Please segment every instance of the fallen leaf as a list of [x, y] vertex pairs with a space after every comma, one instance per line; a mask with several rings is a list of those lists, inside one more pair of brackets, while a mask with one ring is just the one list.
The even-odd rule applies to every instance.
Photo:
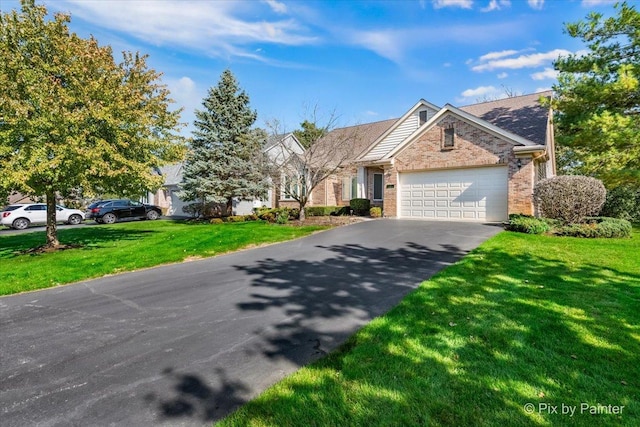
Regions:
[[622, 379], [621, 384], [626, 386], [627, 384], [627, 382], [623, 380]]
[[451, 323], [450, 321], [449, 326], [453, 327], [457, 325], [456, 323], [452, 322]]
[[573, 359], [577, 359], [578, 357], [577, 356], [572, 354], [570, 357]]

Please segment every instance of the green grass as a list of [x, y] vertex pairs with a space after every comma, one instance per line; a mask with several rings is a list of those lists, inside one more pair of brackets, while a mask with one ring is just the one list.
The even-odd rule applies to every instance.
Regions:
[[[640, 426], [640, 234], [636, 228], [632, 239], [583, 239], [536, 236], [505, 232], [491, 239], [462, 260], [426, 282], [385, 315], [374, 320], [334, 352], [280, 382], [219, 423], [223, 426], [525, 426], [529, 425], [594, 426]], [[621, 414], [591, 414], [580, 405], [622, 405]], [[562, 413], [562, 407], [576, 409], [572, 417]], [[532, 404], [533, 413], [526, 412], [525, 405]], [[554, 405], [559, 413], [551, 413]]]
[[166, 221], [137, 221], [133, 222], [60, 230], [59, 239], [62, 245], [82, 245], [81, 248], [41, 254], [24, 254], [26, 250], [42, 245], [45, 241], [44, 232], [37, 232], [0, 237], [0, 295], [4, 295], [50, 287], [96, 277], [181, 261], [195, 257], [208, 257], [256, 245], [284, 241], [306, 235], [326, 227], [313, 226], [299, 227], [283, 226], [258, 222], [232, 223], [216, 225]]

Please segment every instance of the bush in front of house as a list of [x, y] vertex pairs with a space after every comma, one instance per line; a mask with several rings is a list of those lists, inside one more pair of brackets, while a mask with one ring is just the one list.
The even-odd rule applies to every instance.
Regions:
[[182, 208], [183, 212], [189, 215], [193, 218], [197, 218], [201, 217], [206, 218], [218, 218], [223, 216], [226, 209], [226, 204], [222, 203], [215, 203], [211, 202], [203, 204], [199, 202], [193, 203], [187, 205]]
[[369, 215], [374, 218], [380, 218], [382, 215], [382, 208], [380, 207], [371, 207], [369, 211]]
[[581, 176], [557, 176], [543, 180], [536, 184], [533, 195], [534, 204], [543, 217], [560, 220], [566, 224], [577, 224], [587, 217], [597, 215], [600, 211], [605, 201], [606, 195], [606, 189], [600, 180], [591, 177]]
[[305, 213], [307, 217], [318, 216], [324, 216], [333, 215], [340, 210], [340, 206], [311, 206], [305, 208]]
[[553, 230], [556, 235], [567, 236], [589, 238], [623, 238], [631, 236], [632, 226], [630, 222], [623, 219], [607, 217], [594, 217], [590, 218], [586, 218], [583, 223], [563, 225]]
[[350, 207], [354, 214], [360, 216], [364, 216], [369, 214], [370, 207], [370, 200], [365, 198], [355, 198], [350, 200]]
[[254, 209], [256, 217], [260, 219], [267, 221], [271, 223], [275, 223], [279, 221], [285, 221], [282, 219], [278, 220], [278, 218], [286, 218], [285, 222], [289, 220], [294, 220], [299, 218], [299, 208], [289, 208], [284, 207], [280, 208], [258, 208]]
[[605, 203], [600, 213], [601, 216], [625, 219], [634, 222], [640, 222], [640, 189], [629, 186], [622, 185], [608, 190]]
[[527, 215], [517, 214], [511, 214], [505, 228], [510, 231], [512, 231], [530, 234], [542, 234], [549, 231], [550, 227], [544, 218], [539, 218]]

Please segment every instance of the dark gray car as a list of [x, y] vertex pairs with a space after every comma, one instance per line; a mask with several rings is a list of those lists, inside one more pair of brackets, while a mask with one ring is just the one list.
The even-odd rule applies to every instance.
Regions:
[[92, 203], [87, 209], [86, 214], [86, 219], [93, 219], [99, 223], [111, 224], [121, 219], [132, 218], [155, 220], [161, 216], [162, 212], [160, 207], [126, 199], [116, 199], [112, 200], [103, 200]]

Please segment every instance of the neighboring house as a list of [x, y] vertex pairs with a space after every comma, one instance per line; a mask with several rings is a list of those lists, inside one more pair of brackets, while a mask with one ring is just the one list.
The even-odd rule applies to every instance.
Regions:
[[[551, 97], [550, 91], [455, 108], [450, 103], [441, 108], [424, 100], [420, 101], [398, 119], [356, 126], [359, 137], [352, 147], [354, 155], [341, 171], [313, 190], [308, 205], [349, 205], [349, 199], [357, 197], [368, 198], [374, 206], [382, 206], [384, 216], [389, 217], [474, 221], [504, 221], [510, 213], [534, 214], [532, 195], [535, 182], [555, 175], [554, 137], [550, 110], [539, 103], [540, 97]], [[346, 127], [332, 132], [345, 132]]]
[[[176, 163], [157, 168], [156, 173], [164, 177], [163, 186], [155, 192], [149, 192], [146, 199], [148, 203], [154, 204], [162, 208], [163, 215], [175, 217], [185, 217], [192, 216], [182, 208], [194, 202], [182, 200], [179, 195], [183, 174], [183, 163]], [[286, 165], [292, 153], [299, 154], [303, 152], [303, 148], [293, 134], [273, 136], [266, 141], [264, 151], [274, 164]], [[273, 197], [274, 194], [281, 194], [275, 185], [268, 193], [266, 200], [257, 199], [253, 200], [244, 200], [236, 199], [233, 203], [233, 215], [245, 215], [253, 213], [253, 209], [265, 206], [270, 207], [278, 206], [280, 197]], [[285, 179], [284, 173], [282, 179], [283, 183]]]

